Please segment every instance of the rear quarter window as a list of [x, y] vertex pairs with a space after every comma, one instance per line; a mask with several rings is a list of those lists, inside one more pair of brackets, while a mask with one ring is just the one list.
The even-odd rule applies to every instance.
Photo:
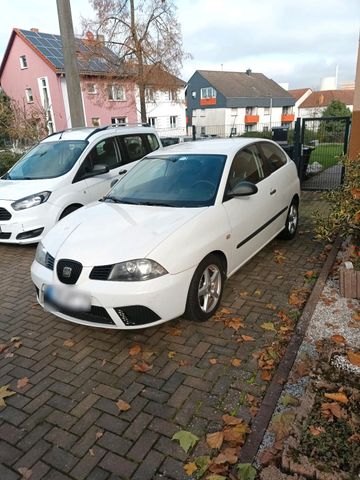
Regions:
[[275, 171], [280, 168], [287, 163], [287, 158], [285, 154], [277, 145], [270, 143], [262, 142], [259, 146], [262, 153], [267, 166], [270, 171]]
[[147, 137], [150, 149], [150, 151], [154, 151], [160, 148], [160, 146], [157, 137], [153, 134], [148, 134]]

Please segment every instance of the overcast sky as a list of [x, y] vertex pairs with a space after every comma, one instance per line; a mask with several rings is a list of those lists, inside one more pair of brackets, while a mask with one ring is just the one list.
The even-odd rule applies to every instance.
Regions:
[[[285, 0], [176, 0], [178, 7], [178, 14], [182, 27], [185, 50], [192, 54], [193, 59], [186, 62], [182, 71], [184, 80], [188, 79], [196, 69], [243, 71], [249, 68], [257, 72], [261, 72], [279, 82], [288, 82], [291, 88], [310, 87], [318, 89], [321, 77], [335, 75], [336, 64], [339, 66], [339, 82], [354, 81], [360, 22], [360, 0], [302, 0], [297, 2]], [[28, 29], [35, 27], [46, 33], [59, 33], [57, 18], [56, 0], [2, 0], [0, 36], [0, 59], [2, 57], [13, 27]], [[88, 0], [71, 0], [74, 28], [77, 33], [81, 33], [80, 16], [90, 17], [92, 13]]]

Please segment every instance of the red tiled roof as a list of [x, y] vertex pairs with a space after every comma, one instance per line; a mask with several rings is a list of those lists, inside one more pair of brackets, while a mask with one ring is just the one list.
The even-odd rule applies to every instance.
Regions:
[[323, 91], [314, 92], [300, 104], [299, 108], [305, 108], [326, 107], [334, 100], [338, 100], [342, 102], [346, 105], [353, 105], [354, 90], [329, 90]]
[[298, 100], [309, 90], [312, 90], [309, 88], [301, 88], [303, 89], [298, 89], [288, 90], [288, 91], [293, 98], [297, 101]]

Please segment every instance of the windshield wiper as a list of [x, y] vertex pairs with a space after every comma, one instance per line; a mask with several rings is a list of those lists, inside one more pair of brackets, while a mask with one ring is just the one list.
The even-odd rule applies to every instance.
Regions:
[[160, 202], [156, 202], [144, 201], [146, 202], [141, 202], [137, 203], [138, 205], [155, 206], [173, 207], [175, 206], [172, 204], [164, 203]]
[[106, 201], [110, 201], [114, 203], [132, 204], [136, 204], [138, 203], [129, 201], [123, 200], [121, 200], [115, 197], [111, 196], [106, 196], [105, 198], [104, 196], [102, 200], [101, 198], [101, 201], [106, 202]]

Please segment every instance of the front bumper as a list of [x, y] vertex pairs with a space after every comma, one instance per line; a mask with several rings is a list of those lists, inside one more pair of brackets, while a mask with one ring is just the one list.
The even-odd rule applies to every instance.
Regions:
[[[58, 280], [55, 272], [45, 267], [34, 261], [31, 268], [31, 276], [36, 288], [38, 302], [46, 310], [63, 319], [79, 324], [89, 326], [116, 329], [137, 329], [155, 326], [182, 315], [185, 310], [189, 286], [196, 267], [174, 275], [168, 274], [155, 279], [139, 282], [121, 282], [90, 280], [89, 277], [92, 267], [84, 267], [76, 285], [68, 286], [63, 284]], [[66, 288], [72, 288], [91, 296], [91, 311], [81, 313], [45, 304], [44, 299], [44, 288], [48, 285], [60, 285]]]
[[[41, 205], [28, 209], [18, 211], [14, 211], [10, 206], [9, 202], [4, 202], [0, 201], [0, 206], [6, 209], [11, 214], [11, 218], [8, 220], [0, 220], [0, 243], [23, 244], [38, 243], [49, 230], [55, 224], [58, 212], [56, 208], [47, 202]], [[33, 236], [30, 238], [17, 238], [18, 236], [33, 231], [38, 231], [38, 234]]]

